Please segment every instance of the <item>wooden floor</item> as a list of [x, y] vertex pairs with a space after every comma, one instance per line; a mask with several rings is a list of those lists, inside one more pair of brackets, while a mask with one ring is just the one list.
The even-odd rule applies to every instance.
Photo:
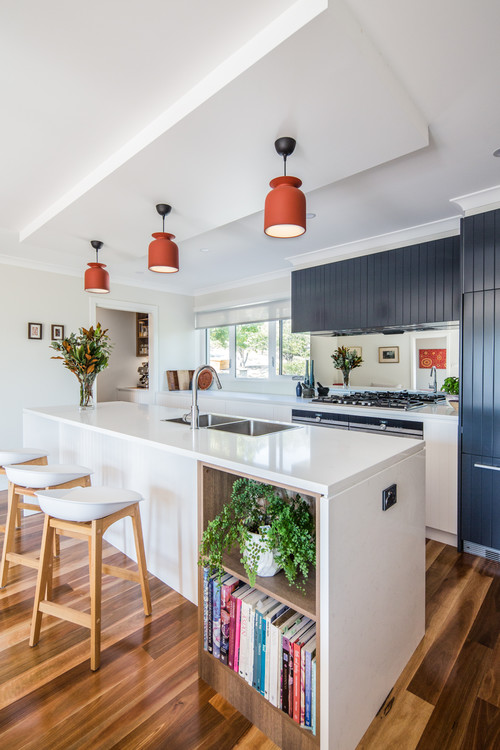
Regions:
[[[0, 747], [10, 750], [139, 749], [178, 750], [275, 750], [276, 746], [197, 677], [196, 607], [152, 576], [153, 617], [143, 618], [139, 586], [123, 580], [104, 577], [102, 667], [97, 673], [90, 672], [88, 630], [44, 615], [40, 645], [30, 649], [28, 643], [35, 572], [17, 565], [11, 568], [8, 586], [0, 592]], [[500, 566], [432, 541], [427, 543], [427, 633], [357, 750], [500, 750]], [[64, 538], [60, 562], [56, 562], [55, 587], [58, 602], [69, 604], [80, 600], [82, 609], [87, 608], [88, 572], [86, 566], [86, 543]], [[19, 551], [36, 551], [41, 537], [41, 517], [24, 519]], [[123, 564], [127, 559], [108, 545], [105, 553], [108, 563]], [[0, 524], [5, 520], [6, 493], [0, 493]]]

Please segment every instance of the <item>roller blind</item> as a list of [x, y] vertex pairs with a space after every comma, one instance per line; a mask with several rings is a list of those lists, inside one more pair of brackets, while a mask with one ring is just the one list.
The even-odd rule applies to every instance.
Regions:
[[290, 298], [277, 300], [263, 301], [246, 305], [228, 307], [219, 309], [203, 310], [195, 310], [195, 328], [209, 328], [265, 321], [270, 320], [287, 319], [291, 317], [291, 303]]

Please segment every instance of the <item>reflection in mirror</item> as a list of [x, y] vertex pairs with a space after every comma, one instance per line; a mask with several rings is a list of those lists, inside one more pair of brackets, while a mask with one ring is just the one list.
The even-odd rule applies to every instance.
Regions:
[[[311, 335], [311, 357], [315, 364], [316, 379], [326, 386], [342, 386], [342, 372], [333, 368], [331, 356], [338, 346], [356, 347], [361, 350], [363, 364], [351, 373], [350, 388], [359, 389], [370, 388], [383, 389], [433, 390], [432, 366], [436, 367], [437, 390], [441, 389], [445, 377], [458, 376], [459, 362], [459, 332], [457, 324], [438, 330], [409, 331], [398, 334], [386, 335], [382, 333], [368, 334], [359, 334], [351, 336], [323, 336]], [[386, 356], [388, 351], [391, 355], [391, 350], [395, 350], [393, 356]]]

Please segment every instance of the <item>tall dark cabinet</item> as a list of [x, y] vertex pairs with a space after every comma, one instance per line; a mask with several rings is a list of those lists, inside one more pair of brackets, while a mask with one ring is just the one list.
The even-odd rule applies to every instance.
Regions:
[[500, 551], [500, 209], [464, 218], [462, 229], [463, 306], [462, 325], [461, 404], [460, 414], [461, 453], [460, 537], [466, 549], [472, 548], [466, 543]]

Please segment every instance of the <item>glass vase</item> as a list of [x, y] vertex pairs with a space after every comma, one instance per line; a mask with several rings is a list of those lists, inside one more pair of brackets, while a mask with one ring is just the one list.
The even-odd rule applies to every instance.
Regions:
[[94, 386], [96, 374], [93, 373], [79, 377], [80, 389], [80, 394], [79, 411], [85, 411], [95, 408], [94, 393]]
[[348, 391], [350, 384], [350, 370], [344, 370], [342, 371], [343, 377], [343, 388]]

